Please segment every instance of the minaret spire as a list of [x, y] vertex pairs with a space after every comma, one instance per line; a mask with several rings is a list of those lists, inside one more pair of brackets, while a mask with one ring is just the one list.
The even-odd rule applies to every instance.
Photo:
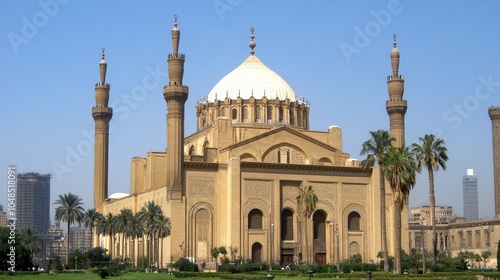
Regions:
[[95, 122], [95, 134], [94, 157], [94, 208], [99, 211], [103, 211], [102, 207], [104, 201], [108, 196], [108, 156], [109, 134], [109, 123], [113, 114], [112, 108], [108, 107], [110, 86], [105, 80], [107, 68], [107, 64], [104, 58], [104, 48], [102, 48], [102, 58], [99, 64], [100, 82], [95, 84], [95, 105], [92, 109], [92, 116]]
[[397, 44], [396, 37], [398, 36], [395, 34], [393, 34], [394, 41], [393, 42], [394, 46], [392, 50], [390, 55], [391, 59], [391, 63], [392, 67], [393, 77], [397, 77], [398, 75], [400, 58], [400, 54], [399, 51], [396, 46]]
[[256, 46], [256, 44], [254, 40], [255, 36], [254, 35], [254, 29], [255, 31], [254, 27], [251, 27], [250, 29], [251, 33], [251, 37], [250, 35], [251, 40], [249, 44], [250, 49], [251, 47], [250, 54], [253, 56], [255, 53], [254, 49]]
[[174, 26], [171, 32], [172, 39], [173, 53], [168, 55], [168, 65], [169, 83], [164, 87], [163, 92], [164, 97], [167, 104], [167, 161], [166, 171], [167, 191], [167, 200], [181, 200], [183, 193], [183, 184], [184, 152], [184, 113], [185, 103], [188, 97], [189, 88], [182, 84], [185, 56], [178, 51], [180, 35], [180, 31], [177, 26], [177, 15], [174, 18]]
[[178, 18], [176, 14], [174, 17], [174, 26], [171, 32], [173, 49], [173, 55], [176, 56], [178, 55], [179, 42], [180, 38], [180, 31], [177, 27], [177, 20]]
[[405, 125], [404, 118], [407, 108], [407, 101], [403, 99], [404, 89], [404, 77], [399, 74], [399, 68], [400, 54], [396, 46], [396, 33], [393, 36], [394, 39], [393, 44], [394, 46], [390, 53], [392, 71], [392, 75], [388, 76], [387, 81], [388, 87], [389, 99], [386, 103], [386, 109], [390, 119], [390, 135], [395, 139], [394, 146], [397, 147], [404, 145], [405, 141]]
[[99, 65], [100, 71], [100, 83], [101, 85], [105, 85], [105, 81], [107, 68], [107, 64], [105, 60], [105, 48], [102, 48], [102, 57], [101, 61]]

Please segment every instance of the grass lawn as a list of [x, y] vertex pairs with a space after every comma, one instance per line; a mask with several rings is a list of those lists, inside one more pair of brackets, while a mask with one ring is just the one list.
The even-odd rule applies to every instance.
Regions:
[[[97, 280], [102, 279], [96, 274], [87, 273], [85, 274], [74, 274], [68, 273], [50, 274], [45, 273], [37, 275], [17, 275], [13, 276], [5, 275], [0, 275], [0, 280], [15, 280], [19, 279], [34, 280], [67, 280], [65, 279], [74, 280]], [[161, 279], [163, 280], [176, 279], [173, 275], [162, 273], [157, 274], [153, 273], [136, 273], [130, 272], [117, 277], [108, 277], [105, 279], [112, 280], [152, 280]], [[197, 277], [195, 278], [181, 278], [184, 279], [209, 280], [216, 280], [220, 278], [201, 278]], [[273, 279], [280, 280], [291, 279], [283, 276], [277, 276]], [[307, 277], [293, 277], [293, 279], [297, 280], [301, 280], [310, 279]]]

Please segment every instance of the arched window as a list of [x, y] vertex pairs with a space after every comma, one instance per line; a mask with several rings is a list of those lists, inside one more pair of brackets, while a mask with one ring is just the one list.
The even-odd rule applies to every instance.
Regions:
[[232, 118], [233, 120], [237, 120], [237, 109], [232, 109]]
[[255, 109], [256, 118], [255, 116], [256, 121], [259, 120], [261, 120], [261, 107], [259, 106], [258, 105]]
[[243, 109], [243, 120], [244, 122], [248, 122], [248, 108], [246, 105]]
[[195, 154], [194, 147], [192, 144], [189, 150], [189, 155], [194, 155]]
[[220, 111], [220, 116], [223, 117], [225, 116], [225, 108], [221, 108]]
[[325, 214], [321, 211], [316, 211], [313, 216], [313, 224], [314, 226], [313, 231], [313, 235], [315, 240], [326, 240], [326, 232], [325, 219], [326, 221]]
[[294, 114], [293, 110], [290, 110], [290, 119], [289, 123], [292, 125], [296, 124], [294, 122]]
[[267, 118], [268, 120], [272, 120], [273, 119], [272, 114], [273, 112], [271, 111], [273, 111], [271, 106], [268, 106], [267, 109]]
[[293, 213], [289, 209], [285, 209], [281, 214], [281, 239], [284, 240], [293, 240]]
[[415, 236], [415, 248], [420, 249], [422, 245], [422, 238], [419, 234], [418, 236]]
[[284, 117], [283, 108], [280, 107], [279, 110], [279, 122], [283, 122], [284, 121]]
[[255, 263], [260, 263], [262, 260], [262, 246], [261, 244], [257, 242], [252, 245], [252, 262]]
[[251, 229], [262, 229], [262, 219], [263, 215], [261, 211], [258, 209], [252, 209], [248, 215], [248, 228]]
[[348, 230], [360, 230], [360, 214], [356, 212], [351, 212], [348, 216]]

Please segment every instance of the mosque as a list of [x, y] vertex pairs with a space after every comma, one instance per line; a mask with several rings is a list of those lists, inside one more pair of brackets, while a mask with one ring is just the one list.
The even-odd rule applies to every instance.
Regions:
[[[337, 263], [359, 253], [364, 261], [377, 260], [377, 255], [381, 250], [381, 191], [377, 167], [368, 170], [360, 167], [359, 162], [342, 149], [342, 129], [334, 124], [323, 131], [309, 130], [311, 104], [298, 98], [293, 89], [275, 72], [267, 67], [255, 54], [254, 28], [251, 29], [250, 54], [242, 63], [218, 82], [208, 93], [208, 97], [196, 104], [197, 131], [191, 135], [184, 136], [185, 103], [190, 91], [183, 81], [185, 55], [179, 52], [180, 32], [176, 18], [171, 32], [173, 51], [168, 56], [169, 83], [163, 88], [163, 96], [167, 104], [166, 129], [166, 151], [151, 151], [143, 157], [131, 158], [130, 194], [108, 196], [108, 148], [109, 124], [114, 111], [108, 105], [110, 87], [106, 82], [106, 62], [103, 55], [100, 65], [100, 82], [95, 86], [96, 105], [91, 109], [95, 123], [94, 204], [99, 213], [117, 215], [125, 207], [137, 213], [148, 201], [154, 201], [171, 220], [172, 232], [163, 242], [154, 244], [155, 262], [163, 266], [182, 257], [189, 257], [200, 263], [215, 262], [210, 253], [212, 248], [225, 246], [244, 260], [273, 263]], [[388, 78], [389, 98], [385, 106], [390, 118], [390, 131], [399, 146], [404, 143], [404, 116], [407, 106], [403, 99], [404, 79], [399, 73], [399, 53], [394, 37], [394, 46], [390, 54], [392, 73]], [[311, 185], [319, 200], [310, 218], [303, 217], [296, 200], [300, 189]], [[393, 204], [390, 188], [386, 187], [383, 194], [386, 198], [387, 235], [389, 255], [394, 255]], [[147, 255], [146, 241], [140, 238], [137, 242], [128, 244], [125, 252], [138, 252], [133, 258]], [[408, 209], [402, 212], [402, 249], [408, 252]], [[108, 249], [114, 248], [114, 256], [119, 255], [119, 238], [113, 244], [101, 237], [99, 243]], [[207, 96], [205, 92], [198, 92], [197, 96]]]

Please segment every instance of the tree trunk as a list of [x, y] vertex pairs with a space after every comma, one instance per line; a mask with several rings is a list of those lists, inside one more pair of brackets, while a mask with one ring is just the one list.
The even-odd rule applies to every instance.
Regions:
[[400, 202], [396, 202], [394, 206], [395, 207], [394, 216], [394, 220], [395, 240], [395, 244], [394, 249], [395, 247], [394, 256], [394, 273], [397, 274], [401, 274], [401, 210], [402, 206]]
[[66, 246], [66, 266], [70, 267], [69, 266], [69, 255], [70, 249], [69, 245], [70, 233], [70, 222], [68, 218], [67, 228], [68, 232], [67, 230], [68, 237], [67, 235]]
[[430, 209], [430, 213], [432, 229], [432, 263], [433, 267], [436, 263], [437, 245], [436, 235], [435, 214], [435, 204], [434, 183], [434, 178], [432, 166], [428, 166], [429, 182], [429, 193]]
[[387, 227], [386, 223], [387, 223], [386, 219], [385, 202], [385, 181], [383, 169], [380, 166], [379, 170], [380, 184], [380, 199], [381, 211], [381, 227], [382, 249], [384, 260], [384, 271], [388, 272], [389, 270], [389, 265], [387, 245], [387, 230], [386, 232]]
[[305, 222], [304, 220], [305, 226], [305, 235], [306, 251], [306, 263], [308, 264], [310, 263], [309, 254], [309, 247], [308, 232], [307, 228], [308, 220], [306, 216], [305, 218]]

